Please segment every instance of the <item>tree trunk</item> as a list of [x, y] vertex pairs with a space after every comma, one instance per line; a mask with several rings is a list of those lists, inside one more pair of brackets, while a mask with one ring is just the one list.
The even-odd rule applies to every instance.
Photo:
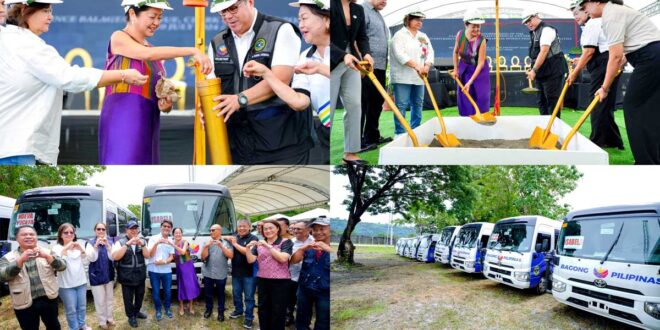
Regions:
[[355, 264], [354, 259], [354, 253], [355, 247], [351, 239], [351, 235], [355, 227], [360, 221], [359, 217], [357, 219], [350, 214], [349, 217], [346, 228], [345, 228], [340, 240], [338, 248], [337, 257], [338, 257], [337, 261], [341, 263], [347, 263], [351, 265]]

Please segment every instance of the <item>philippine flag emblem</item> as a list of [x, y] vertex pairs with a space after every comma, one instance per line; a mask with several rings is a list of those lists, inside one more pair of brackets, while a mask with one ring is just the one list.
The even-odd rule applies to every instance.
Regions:
[[220, 56], [226, 56], [228, 54], [228, 50], [227, 50], [226, 46], [222, 45], [224, 46], [219, 47], [218, 52]]
[[609, 270], [598, 267], [600, 268], [594, 268], [594, 275], [598, 278], [606, 278], [608, 274], [608, 271]]

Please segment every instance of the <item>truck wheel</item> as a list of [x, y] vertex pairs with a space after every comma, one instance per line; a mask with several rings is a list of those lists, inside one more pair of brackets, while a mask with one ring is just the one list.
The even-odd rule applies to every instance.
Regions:
[[548, 282], [546, 278], [541, 278], [536, 288], [536, 293], [540, 295], [545, 294], [548, 286]]

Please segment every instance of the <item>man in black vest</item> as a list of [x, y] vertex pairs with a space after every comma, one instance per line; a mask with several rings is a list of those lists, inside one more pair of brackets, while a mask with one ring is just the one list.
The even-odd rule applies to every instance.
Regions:
[[528, 78], [537, 81], [537, 86], [539, 90], [537, 97], [539, 109], [541, 115], [551, 115], [554, 108], [558, 101], [562, 89], [563, 79], [568, 71], [567, 65], [560, 45], [559, 36], [556, 29], [542, 21], [537, 12], [532, 11], [523, 15], [522, 23], [527, 26], [530, 31], [530, 42], [529, 55], [532, 61], [532, 69], [527, 72]]
[[235, 164], [307, 164], [309, 160], [309, 152], [313, 145], [311, 134], [312, 126], [312, 113], [308, 110], [297, 112], [288, 107], [285, 102], [277, 98], [269, 85], [257, 77], [245, 77], [242, 69], [246, 62], [254, 60], [270, 68], [276, 77], [286, 84], [290, 84], [299, 55], [301, 43], [299, 30], [292, 24], [279, 18], [259, 13], [254, 7], [254, 0], [213, 0], [210, 11], [219, 13], [227, 27], [215, 36], [209, 45], [209, 57], [213, 58], [214, 72], [208, 76], [221, 78], [221, 85], [223, 94], [213, 99], [220, 103], [213, 109], [218, 110], [218, 115], [224, 115], [228, 132], [232, 159]]
[[117, 280], [122, 286], [122, 293], [125, 312], [128, 318], [129, 325], [134, 328], [138, 328], [137, 318], [146, 319], [148, 316], [140, 311], [145, 292], [146, 268], [145, 258], [149, 258], [149, 252], [146, 246], [146, 241], [138, 236], [138, 230], [139, 226], [136, 221], [129, 221], [127, 224], [127, 235], [123, 238], [116, 242], [113, 246], [111, 255], [114, 261], [118, 261], [117, 268]]

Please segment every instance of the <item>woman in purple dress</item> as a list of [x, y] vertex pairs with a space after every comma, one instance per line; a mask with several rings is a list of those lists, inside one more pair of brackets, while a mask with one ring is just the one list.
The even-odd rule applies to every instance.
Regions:
[[189, 310], [190, 314], [194, 315], [193, 304], [194, 299], [198, 297], [200, 293], [200, 288], [192, 259], [191, 258], [189, 247], [189, 243], [183, 239], [183, 234], [182, 229], [178, 227], [173, 230], [175, 253], [175, 258], [179, 306], [179, 314], [184, 316], [184, 301], [189, 301]]
[[185, 56], [193, 56], [195, 61], [200, 65], [202, 73], [209, 74], [212, 67], [208, 56], [194, 47], [154, 47], [145, 40], [153, 36], [159, 27], [164, 9], [171, 10], [166, 0], [143, 1], [139, 0], [123, 0], [127, 24], [125, 28], [112, 34], [108, 49], [106, 68], [119, 69], [134, 68], [150, 78], [142, 87], [130, 86], [123, 82], [107, 87], [99, 124], [99, 164], [159, 164], [159, 146], [160, 110], [172, 109], [172, 101], [168, 99], [158, 99], [155, 92], [156, 82], [166, 74], [160, 61]]
[[465, 29], [457, 33], [453, 56], [454, 66], [453, 74], [455, 79], [460, 80], [464, 85], [464, 90], [458, 89], [457, 94], [458, 108], [461, 116], [471, 116], [476, 113], [474, 107], [469, 101], [464, 92], [468, 92], [478, 106], [481, 113], [485, 113], [490, 111], [490, 82], [489, 78], [490, 70], [486, 63], [486, 49], [487, 39], [481, 35], [480, 30], [481, 26], [485, 21], [479, 10], [468, 10], [464, 17]]

